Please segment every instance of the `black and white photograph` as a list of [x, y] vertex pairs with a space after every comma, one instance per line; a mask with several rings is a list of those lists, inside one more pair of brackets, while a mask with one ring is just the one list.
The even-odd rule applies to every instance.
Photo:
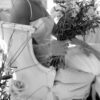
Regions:
[[0, 0], [0, 100], [100, 100], [100, 0]]

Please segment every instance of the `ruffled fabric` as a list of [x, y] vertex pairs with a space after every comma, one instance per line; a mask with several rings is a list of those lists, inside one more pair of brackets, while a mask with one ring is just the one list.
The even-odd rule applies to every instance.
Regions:
[[[89, 52], [90, 51], [83, 51], [85, 50], [81, 48], [77, 46], [78, 47], [71, 48], [69, 49], [66, 56], [65, 57], [65, 61], [67, 66], [71, 68], [86, 72], [91, 73], [94, 75], [98, 75], [100, 72], [100, 60], [98, 60], [98, 59], [94, 54]], [[96, 48], [98, 48], [97, 46]]]

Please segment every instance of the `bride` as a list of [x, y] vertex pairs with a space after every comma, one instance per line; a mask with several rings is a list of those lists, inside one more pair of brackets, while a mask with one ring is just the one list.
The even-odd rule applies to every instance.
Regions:
[[[62, 27], [58, 27], [58, 30], [54, 33], [56, 34], [60, 33], [59, 35], [62, 39], [63, 36], [65, 40], [71, 39], [70, 43], [68, 40], [66, 44], [63, 39], [63, 43], [61, 40], [59, 42], [59, 37], [56, 36], [58, 40], [56, 43], [53, 41], [51, 47], [52, 45], [55, 49], [56, 46], [56, 48], [53, 52], [57, 58], [53, 56], [49, 61], [51, 61], [47, 67], [50, 66], [54, 66], [57, 71], [55, 77], [53, 86], [50, 91], [54, 99], [55, 100], [84, 100], [88, 97], [90, 90], [92, 82], [95, 80], [95, 89], [99, 96], [100, 96], [100, 85], [99, 87], [100, 81], [100, 77], [99, 79], [100, 73], [100, 67], [99, 69], [100, 61], [100, 55], [99, 51], [100, 51], [99, 43], [95, 45], [95, 44], [93, 45], [87, 44], [80, 40], [76, 38], [75, 37], [74, 35], [75, 31], [67, 33], [63, 26], [64, 22], [62, 24]], [[46, 47], [41, 50], [41, 48], [37, 48], [42, 45], [35, 45], [34, 48], [35, 54], [39, 62], [43, 64], [46, 62], [40, 62], [44, 60], [40, 59], [39, 60], [39, 55], [41, 56], [42, 53], [44, 53], [46, 57], [49, 54], [47, 54], [49, 49], [47, 48]], [[58, 31], [62, 29], [63, 29], [67, 35], [61, 35], [61, 32], [63, 31]], [[59, 21], [58, 26], [61, 26], [60, 24], [61, 21]], [[70, 26], [69, 22], [68, 24], [66, 24], [67, 27], [65, 28], [69, 28], [67, 25], [69, 25]], [[59, 65], [60, 61], [64, 64]], [[61, 20], [66, 17], [64, 15]], [[46, 53], [44, 49], [48, 49]], [[59, 61], [59, 54], [61, 59]], [[67, 20], [71, 23], [70, 19]], [[37, 75], [36, 71], [34, 71], [35, 74]], [[26, 94], [22, 94], [23, 97]], [[42, 34], [43, 40], [44, 38]], [[54, 46], [53, 46], [54, 42], [55, 44]], [[46, 65], [48, 62], [47, 60]], [[39, 94], [38, 97], [36, 94], [37, 98], [38, 98]], [[34, 99], [34, 96], [33, 98], [30, 99]], [[78, 32], [77, 30], [76, 34]], [[41, 43], [40, 40], [39, 43]], [[69, 46], [67, 44], [68, 42]], [[50, 46], [49, 44], [48, 48]], [[43, 75], [42, 79], [44, 77]], [[59, 48], [61, 49], [56, 49]], [[39, 40], [38, 38], [37, 40]], [[33, 75], [33, 71], [32, 73]], [[40, 91], [39, 93], [41, 93]], [[43, 56], [42, 57], [43, 59]], [[40, 76], [41, 78], [41, 75]], [[41, 81], [42, 83], [42, 80]], [[37, 86], [37, 83], [36, 84]], [[33, 84], [32, 85], [33, 87]]]

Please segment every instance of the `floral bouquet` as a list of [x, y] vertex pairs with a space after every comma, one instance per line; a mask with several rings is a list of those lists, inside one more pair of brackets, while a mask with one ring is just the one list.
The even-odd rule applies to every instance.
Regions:
[[[95, 0], [92, 0], [88, 2], [86, 0], [82, 0], [84, 1], [74, 3], [77, 5], [75, 5], [76, 9], [73, 7], [69, 9], [66, 10], [64, 14], [60, 19], [56, 26], [54, 27], [53, 34], [57, 39], [58, 41], [62, 41], [63, 42], [68, 41], [66, 42], [70, 41], [71, 44], [79, 45], [84, 49], [84, 53], [87, 54], [89, 54], [86, 52], [90, 51], [89, 52], [94, 54], [98, 59], [100, 59], [99, 52], [95, 50], [85, 42], [85, 36], [89, 34], [89, 31], [93, 31], [95, 35], [95, 29], [99, 27], [100, 19], [100, 18], [97, 13], [95, 4]], [[53, 61], [54, 65], [58, 66], [59, 64], [60, 63], [64, 63], [64, 61], [60, 59], [64, 58], [60, 56], [61, 57], [52, 57], [52, 63]], [[78, 36], [82, 36], [83, 38], [83, 40], [80, 40], [76, 38]], [[62, 61], [60, 62], [55, 64], [54, 62], [58, 62], [56, 61]], [[59, 59], [61, 60], [58, 60]]]

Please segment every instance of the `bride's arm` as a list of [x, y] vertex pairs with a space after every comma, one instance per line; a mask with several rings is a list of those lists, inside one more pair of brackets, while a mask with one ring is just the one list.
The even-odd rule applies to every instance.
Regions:
[[92, 53], [100, 60], [100, 52], [96, 50], [91, 46], [85, 42], [76, 38], [72, 39], [71, 43], [73, 44], [80, 45], [81, 46], [84, 51], [85, 49], [85, 52]]

